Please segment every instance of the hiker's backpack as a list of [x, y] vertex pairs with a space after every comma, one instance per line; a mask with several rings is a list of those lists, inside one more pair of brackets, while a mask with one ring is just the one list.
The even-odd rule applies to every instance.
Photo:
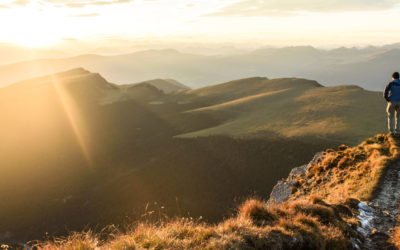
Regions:
[[394, 81], [393, 80], [392, 85], [390, 90], [391, 94], [390, 97], [390, 101], [400, 101], [400, 82]]

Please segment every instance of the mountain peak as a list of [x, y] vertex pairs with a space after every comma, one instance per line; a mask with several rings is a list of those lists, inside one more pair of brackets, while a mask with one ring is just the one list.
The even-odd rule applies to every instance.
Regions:
[[171, 93], [175, 91], [186, 90], [190, 90], [190, 88], [183, 84], [175, 80], [171, 79], [158, 79], [160, 78], [157, 79], [149, 80], [137, 83], [126, 85], [121, 85], [126, 87], [133, 86], [145, 83], [153, 86], [167, 94]]

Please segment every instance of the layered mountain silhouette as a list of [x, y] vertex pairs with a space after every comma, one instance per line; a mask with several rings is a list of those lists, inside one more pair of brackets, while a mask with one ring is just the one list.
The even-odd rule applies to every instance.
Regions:
[[359, 48], [340, 48], [329, 50], [322, 50], [307, 46], [276, 48], [266, 48], [244, 53], [207, 56], [180, 52], [172, 49], [139, 51], [134, 53], [114, 56], [102, 56], [92, 54], [60, 59], [38, 59], [7, 65], [1, 65], [0, 70], [0, 82], [5, 85], [18, 81], [80, 67], [96, 72], [101, 72], [104, 77], [113, 82], [121, 84], [129, 84], [133, 82], [141, 82], [150, 79], [173, 79], [183, 82], [192, 88], [196, 88], [237, 79], [258, 76], [265, 76], [277, 78], [294, 76], [316, 80], [328, 86], [352, 83], [370, 90], [381, 90], [390, 80], [390, 76], [394, 71], [398, 71], [397, 64], [397, 59], [400, 52], [398, 43], [390, 46]]
[[5, 218], [0, 225], [1, 237], [18, 240], [38, 239], [48, 232], [54, 235], [62, 235], [71, 230], [81, 230], [87, 225], [106, 225], [126, 221], [127, 216], [133, 220], [140, 217], [148, 209], [162, 209], [167, 215], [202, 216], [208, 221], [217, 221], [245, 198], [255, 193], [263, 195], [269, 193], [276, 181], [286, 176], [293, 167], [306, 163], [317, 151], [343, 143], [338, 138], [345, 138], [351, 144], [357, 144], [363, 138], [384, 129], [384, 104], [380, 93], [367, 91], [355, 86], [324, 87], [315, 81], [295, 78], [271, 79], [259, 77], [238, 80], [193, 90], [172, 80], [156, 80], [120, 86], [110, 83], [99, 74], [79, 68], [73, 70], [19, 82], [0, 89], [0, 114], [2, 118], [0, 149], [0, 174], [2, 178], [0, 185], [0, 200], [8, 200], [0, 209]]

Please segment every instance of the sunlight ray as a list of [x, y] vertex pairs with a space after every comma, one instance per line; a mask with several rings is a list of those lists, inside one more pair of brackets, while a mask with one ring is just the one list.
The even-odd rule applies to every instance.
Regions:
[[68, 120], [84, 157], [91, 168], [92, 166], [92, 160], [87, 143], [85, 139], [84, 132], [84, 125], [82, 119], [79, 119], [79, 112], [68, 92], [58, 78], [54, 75], [52, 75], [52, 83], [55, 89]]

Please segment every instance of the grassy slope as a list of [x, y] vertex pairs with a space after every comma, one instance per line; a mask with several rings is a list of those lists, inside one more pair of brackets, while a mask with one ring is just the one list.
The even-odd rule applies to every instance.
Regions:
[[[293, 191], [293, 199], [280, 205], [270, 204], [254, 199], [249, 200], [239, 207], [237, 216], [233, 217], [215, 225], [211, 225], [187, 219], [177, 219], [169, 222], [149, 223], [141, 223], [132, 227], [127, 233], [118, 233], [103, 240], [91, 233], [77, 233], [66, 238], [38, 244], [44, 249], [64, 248], [73, 249], [110, 249], [134, 249], [138, 248], [171, 249], [252, 249], [353, 249], [351, 238], [355, 239], [360, 236], [356, 231], [358, 224], [356, 207], [358, 198], [364, 200], [371, 198], [378, 185], [386, 166], [399, 157], [399, 149], [395, 140], [385, 135], [379, 135], [365, 141], [358, 146], [351, 148], [342, 145], [337, 151], [331, 150], [326, 151], [324, 160], [320, 160], [310, 168], [309, 172], [306, 177], [296, 176], [299, 183], [298, 189]], [[314, 193], [323, 197], [313, 196]], [[329, 200], [330, 204], [322, 200]]]
[[[147, 103], [154, 98], [164, 100], [164, 94], [148, 84], [142, 84], [125, 91], [110, 83], [100, 76], [81, 69], [22, 82], [0, 89], [0, 114], [3, 120], [0, 130], [0, 174], [4, 180], [0, 184], [0, 199], [9, 201], [0, 207], [0, 213], [6, 217], [0, 224], [0, 231], [10, 231], [17, 240], [24, 241], [41, 237], [47, 232], [56, 235], [65, 235], [66, 229], [81, 230], [86, 225], [104, 225], [121, 222], [125, 215], [137, 218], [147, 203], [160, 202], [170, 216], [181, 214], [204, 217], [208, 221], [217, 221], [232, 213], [230, 209], [254, 193], [267, 194], [278, 179], [286, 176], [292, 167], [306, 163], [314, 153], [326, 147], [328, 143], [315, 140], [294, 140], [272, 136], [242, 140], [224, 137], [205, 137], [193, 139], [175, 139], [174, 135], [214, 126], [220, 122], [205, 114], [192, 116], [181, 112], [208, 104], [198, 102], [184, 104], [170, 103], [155, 105]], [[89, 163], [82, 151], [80, 143], [84, 145], [90, 158]], [[259, 86], [255, 85], [252, 91], [256, 93]]]
[[316, 136], [330, 140], [340, 140], [345, 143], [356, 144], [364, 138], [385, 130], [385, 104], [380, 93], [367, 91], [355, 86], [322, 87], [313, 81], [301, 79], [279, 79], [269, 80], [265, 78], [250, 78], [185, 92], [185, 96], [179, 98], [189, 101], [193, 100], [210, 104], [187, 112], [195, 114], [207, 114], [224, 120], [217, 126], [181, 135], [186, 138], [211, 135], [221, 135], [253, 137], [273, 132], [285, 137], [308, 136]]

